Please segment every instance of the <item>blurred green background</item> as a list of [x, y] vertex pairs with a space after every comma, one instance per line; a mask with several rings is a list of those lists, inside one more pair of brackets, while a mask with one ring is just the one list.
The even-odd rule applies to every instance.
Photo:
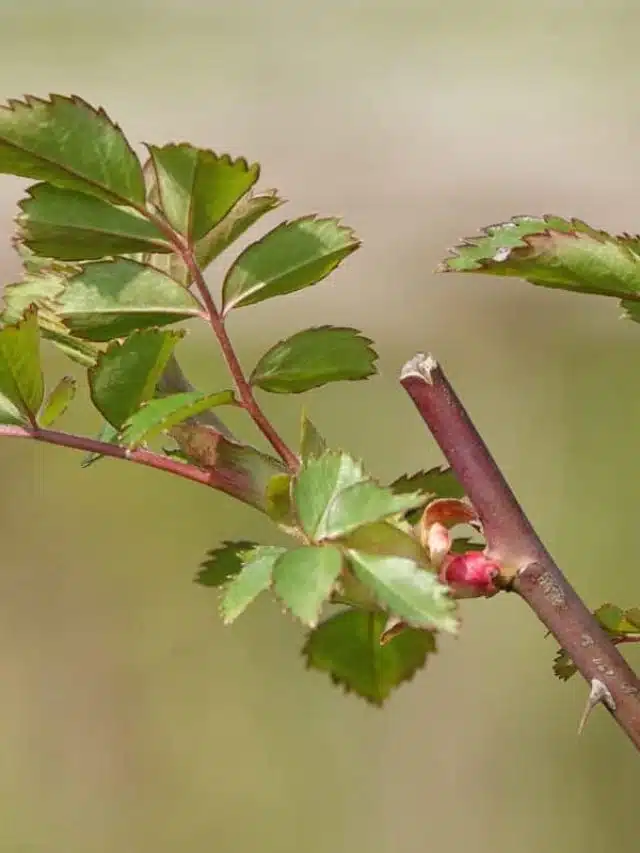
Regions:
[[[377, 340], [382, 377], [307, 394], [303, 404], [331, 442], [365, 458], [374, 473], [386, 479], [441, 460], [396, 378], [400, 367], [417, 350], [430, 349], [440, 359], [552, 552], [592, 607], [608, 599], [627, 607], [640, 602], [636, 553], [640, 486], [638, 366], [640, 330], [619, 320], [615, 302], [543, 291], [517, 282], [431, 274], [449, 245], [483, 225], [521, 213], [576, 215], [603, 229], [638, 231], [640, 8], [634, 0], [542, 0], [534, 5], [506, 0], [386, 0], [297, 3], [292, 0], [109, 0], [4, 0], [0, 5], [0, 91], [3, 97], [72, 91], [106, 107], [134, 142], [187, 140], [262, 162], [264, 187], [277, 186], [291, 202], [282, 215], [339, 214], [362, 235], [364, 246], [335, 276], [314, 290], [237, 313], [230, 327], [246, 367], [277, 337], [320, 322], [355, 325]], [[639, 764], [632, 747], [600, 708], [580, 739], [575, 733], [587, 690], [577, 678], [563, 686], [550, 673], [555, 645], [515, 597], [465, 604], [461, 639], [442, 642], [443, 652], [381, 712], [337, 692], [322, 675], [305, 672], [298, 654], [303, 632], [266, 601], [228, 630], [219, 625], [215, 594], [190, 582], [203, 554], [223, 538], [270, 538], [270, 529], [257, 514], [203, 488], [114, 461], [83, 471], [74, 453], [6, 440], [0, 444], [0, 534], [3, 555], [0, 576], [0, 851], [59, 853], [237, 853], [241, 851], [413, 853], [423, 850], [591, 853], [605, 848], [636, 849]], [[218, 355], [207, 338], [194, 333], [180, 355], [194, 379], [209, 388], [224, 380]], [[0, 184], [3, 282], [12, 281], [19, 269], [8, 244], [22, 183], [5, 177]], [[293, 442], [302, 399], [264, 399], [279, 428]], [[85, 404], [65, 419], [65, 428], [94, 431], [98, 420]], [[62, 359], [50, 357], [51, 378], [67, 369]]]

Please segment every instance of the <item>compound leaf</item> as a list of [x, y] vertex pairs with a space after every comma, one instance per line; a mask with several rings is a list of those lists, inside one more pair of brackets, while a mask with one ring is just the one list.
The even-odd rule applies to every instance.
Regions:
[[221, 611], [225, 624], [229, 624], [234, 621], [259, 594], [269, 588], [271, 584], [274, 565], [286, 549], [275, 546], [258, 546], [243, 556], [243, 565], [241, 570], [230, 582], [226, 589], [221, 605]]
[[243, 565], [243, 557], [246, 553], [258, 547], [256, 543], [244, 540], [234, 541], [227, 540], [219, 547], [209, 551], [206, 558], [201, 564], [200, 570], [196, 576], [195, 581], [203, 586], [212, 587], [220, 587], [240, 573]]
[[299, 393], [336, 381], [364, 379], [376, 373], [375, 362], [378, 356], [371, 347], [371, 340], [363, 336], [355, 329], [325, 326], [304, 330], [277, 344], [264, 354], [252, 372], [250, 379], [252, 384], [272, 393]]
[[38, 419], [39, 425], [45, 428], [50, 426], [60, 417], [64, 414], [75, 395], [77, 384], [73, 377], [65, 376], [58, 383], [48, 396]]
[[231, 210], [241, 197], [247, 193], [259, 177], [259, 164], [249, 166], [244, 158], [233, 160], [227, 155], [218, 155], [212, 151], [198, 148], [186, 143], [161, 146], [147, 145], [155, 174], [155, 191], [157, 195], [157, 202], [174, 228], [192, 242], [198, 241], [214, 228]]
[[332, 616], [309, 633], [303, 649], [307, 667], [328, 673], [333, 683], [377, 706], [381, 706], [393, 690], [403, 683], [411, 680], [417, 672], [425, 666], [428, 655], [436, 652], [436, 639], [430, 631], [407, 628], [383, 646], [380, 641], [387, 621], [386, 614], [369, 612], [358, 609], [349, 609]]
[[145, 202], [145, 186], [140, 162], [119, 127], [113, 123], [102, 109], [96, 109], [76, 96], [68, 97], [55, 94], [46, 100], [27, 95], [24, 100], [10, 100], [7, 106], [0, 107], [0, 172], [36, 180], [42, 180], [62, 188], [77, 190], [116, 204], [142, 206]]
[[36, 309], [28, 309], [21, 320], [12, 325], [6, 325], [0, 332], [0, 423], [9, 424], [36, 424], [36, 416], [44, 397], [44, 383], [40, 361], [40, 337]]
[[275, 592], [294, 616], [308, 626], [314, 626], [317, 622], [322, 606], [328, 599], [342, 568], [342, 554], [338, 548], [305, 546], [284, 552], [277, 560], [273, 568], [273, 580]]
[[142, 404], [154, 396], [157, 383], [176, 344], [185, 334], [180, 331], [162, 331], [155, 328], [134, 332], [122, 342], [114, 341], [98, 358], [96, 365], [88, 370], [91, 398], [95, 406], [112, 426], [120, 429], [130, 416], [139, 409]]
[[342, 260], [359, 247], [359, 242], [352, 230], [340, 224], [337, 219], [318, 219], [314, 217], [305, 217], [279, 225], [259, 241], [251, 245], [237, 258], [226, 275], [223, 286], [223, 313], [227, 313], [233, 308], [255, 304], [269, 298], [303, 289], [322, 280], [334, 270]]
[[41, 182], [29, 188], [29, 197], [18, 204], [22, 212], [18, 218], [18, 238], [30, 249], [38, 255], [65, 261], [97, 259], [112, 255], [140, 252], [172, 252], [172, 247], [156, 226], [134, 210], [115, 206], [104, 200], [75, 190], [65, 189]]
[[155, 437], [190, 418], [221, 405], [234, 405], [235, 399], [233, 391], [225, 391], [207, 395], [197, 391], [184, 392], [149, 400], [143, 403], [142, 407], [126, 420], [122, 433], [122, 443], [130, 447], [134, 447]]
[[119, 258], [112, 261], [89, 263], [83, 266], [80, 272], [70, 278], [58, 299], [60, 317], [73, 334], [92, 341], [106, 341], [125, 336], [134, 330], [166, 325], [199, 316], [200, 305], [190, 292], [159, 270], [131, 259]]
[[436, 575], [422, 567], [413, 560], [404, 557], [375, 554], [349, 549], [346, 553], [356, 576], [362, 583], [373, 591], [381, 605], [413, 627], [422, 627], [456, 633], [458, 624], [455, 614], [455, 602], [449, 598], [447, 589], [438, 579]]

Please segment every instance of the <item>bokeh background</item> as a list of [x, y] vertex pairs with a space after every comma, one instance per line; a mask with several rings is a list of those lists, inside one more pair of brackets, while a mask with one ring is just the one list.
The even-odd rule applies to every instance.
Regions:
[[[639, 604], [638, 556], [640, 334], [609, 300], [551, 293], [518, 282], [432, 274], [448, 246], [484, 225], [521, 213], [576, 215], [608, 230], [640, 230], [639, 6], [634, 0], [448, 0], [326, 0], [322, 4], [277, 0], [21, 0], [0, 2], [0, 94], [74, 93], [105, 106], [134, 142], [187, 140], [263, 163], [262, 187], [277, 186], [291, 202], [282, 215], [341, 214], [363, 237], [363, 249], [317, 289], [238, 313], [230, 327], [246, 367], [279, 336], [319, 322], [356, 325], [376, 340], [383, 374], [365, 384], [320, 390], [305, 397], [307, 410], [330, 441], [364, 458], [382, 479], [441, 461], [396, 379], [399, 368], [418, 349], [437, 354], [552, 552], [589, 603]], [[632, 851], [638, 842], [639, 758], [605, 713], [597, 709], [580, 739], [575, 732], [587, 691], [578, 678], [563, 686], [550, 673], [555, 646], [519, 601], [506, 597], [464, 606], [464, 631], [380, 712], [341, 694], [321, 675], [305, 672], [298, 652], [303, 632], [266, 601], [228, 630], [220, 626], [215, 594], [191, 583], [204, 552], [225, 537], [274, 541], [262, 518], [215, 493], [153, 472], [106, 461], [85, 472], [72, 452], [4, 440], [0, 445], [0, 850], [7, 853], [207, 853], [436, 850], [511, 853], [594, 853], [611, 846]], [[180, 354], [194, 381], [215, 388], [225, 374], [209, 339], [195, 333]], [[0, 184], [1, 281], [18, 275], [9, 240], [22, 182], [5, 177]], [[264, 400], [288, 440], [296, 436], [300, 398]], [[63, 426], [93, 432], [98, 421], [82, 401]], [[68, 368], [58, 355], [48, 356], [52, 379]]]

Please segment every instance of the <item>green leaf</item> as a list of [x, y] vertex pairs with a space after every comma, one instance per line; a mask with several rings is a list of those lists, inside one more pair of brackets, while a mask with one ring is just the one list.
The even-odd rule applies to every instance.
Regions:
[[18, 237], [36, 254], [65, 261], [96, 259], [112, 255], [140, 252], [172, 252], [172, 247], [155, 225], [133, 210], [115, 206], [99, 198], [74, 190], [64, 189], [41, 182], [29, 188], [29, 197], [18, 204], [22, 211], [18, 219]]
[[434, 467], [426, 471], [419, 471], [412, 475], [403, 475], [391, 483], [389, 487], [394, 493], [399, 494], [422, 492], [427, 499], [437, 498], [464, 498], [464, 491], [451, 468]]
[[259, 177], [259, 164], [249, 166], [244, 158], [233, 160], [227, 155], [218, 155], [210, 150], [200, 149], [185, 143], [160, 146], [147, 145], [155, 172], [158, 203], [173, 227], [191, 241], [196, 241], [203, 237], [227, 215], [242, 196], [246, 194]]
[[280, 461], [251, 447], [229, 439], [208, 425], [183, 423], [170, 428], [169, 432], [187, 458], [201, 468], [215, 472], [227, 480], [237, 498], [269, 515], [271, 505], [268, 496], [269, 485], [273, 477], [287, 472], [285, 465]]
[[411, 680], [417, 672], [425, 666], [428, 655], [436, 651], [436, 641], [433, 634], [425, 630], [407, 629], [386, 644], [381, 646], [380, 641], [386, 622], [385, 614], [368, 612], [357, 609], [350, 609], [332, 616], [309, 633], [303, 651], [308, 667], [328, 673], [334, 683], [344, 688], [346, 692], [353, 692], [376, 706], [381, 706], [393, 690], [403, 683]]
[[240, 573], [243, 566], [243, 556], [259, 546], [254, 542], [244, 540], [234, 541], [226, 540], [222, 546], [209, 551], [206, 558], [201, 565], [200, 570], [196, 576], [195, 581], [203, 586], [212, 587], [220, 587]]
[[601, 295], [640, 299], [640, 256], [636, 255], [637, 245], [626, 235], [618, 237], [594, 229], [579, 220], [565, 220], [559, 217], [546, 216], [541, 218], [529, 217], [518, 217], [509, 222], [489, 227], [479, 236], [466, 241], [454, 250], [455, 254], [440, 265], [439, 271], [475, 272], [518, 277], [538, 285]]
[[42, 336], [55, 344], [70, 358], [86, 367], [95, 363], [99, 350], [95, 345], [72, 336], [68, 329], [57, 315], [57, 299], [63, 291], [68, 275], [77, 273], [77, 268], [72, 268], [73, 273], [65, 266], [48, 261], [49, 267], [41, 267], [38, 271], [28, 272], [23, 281], [7, 285], [4, 289], [5, 308], [3, 314], [3, 320], [8, 323], [17, 322], [29, 306], [34, 305], [38, 308], [37, 320]]
[[427, 553], [422, 547], [419, 541], [406, 529], [391, 521], [384, 521], [363, 525], [350, 533], [340, 540], [341, 546], [363, 553], [393, 557], [403, 557], [426, 569], [430, 569]]
[[[605, 603], [593, 611], [593, 615], [604, 630], [614, 641], [619, 641], [629, 637], [635, 637], [640, 636], [640, 608], [632, 608], [625, 610], [613, 604]], [[565, 650], [559, 649], [554, 660], [553, 671], [561, 680], [567, 680], [576, 672], [577, 668]]]
[[314, 538], [318, 540], [341, 538], [361, 526], [383, 520], [392, 516], [402, 514], [422, 503], [421, 493], [397, 495], [369, 480], [356, 483], [337, 493], [327, 507], [314, 533]]
[[[100, 442], [119, 445], [119, 430], [114, 427], [106, 421], [97, 437]], [[82, 468], [87, 468], [105, 457], [99, 453], [87, 453], [82, 459], [80, 464]]]
[[577, 668], [573, 663], [567, 652], [563, 649], [559, 649], [554, 659], [553, 668], [554, 674], [564, 682], [573, 676], [577, 670]]
[[96, 365], [88, 370], [88, 375], [91, 398], [95, 406], [110, 424], [120, 429], [130, 416], [136, 412], [142, 404], [154, 396], [156, 385], [176, 344], [185, 334], [180, 331], [161, 331], [157, 329], [134, 332], [122, 342], [114, 341], [98, 358]]
[[296, 291], [317, 283], [331, 273], [343, 259], [360, 246], [352, 230], [342, 225], [335, 219], [317, 219], [313, 217], [304, 217], [278, 226], [259, 241], [249, 246], [237, 259], [228, 271], [223, 284], [223, 314], [228, 313], [233, 308], [255, 304], [266, 299]]
[[132, 448], [149, 441], [172, 427], [208, 410], [221, 405], [234, 405], [236, 401], [233, 391], [226, 391], [205, 395], [197, 391], [180, 393], [164, 397], [149, 400], [125, 422], [121, 437], [122, 443]]
[[275, 592], [294, 616], [308, 626], [314, 626], [317, 622], [322, 606], [328, 599], [341, 571], [342, 565], [342, 555], [338, 548], [305, 546], [284, 552], [277, 560], [273, 568], [273, 580]]
[[280, 525], [295, 526], [295, 520], [292, 513], [291, 500], [291, 478], [289, 474], [277, 474], [271, 478], [267, 486], [266, 492], [267, 514]]
[[294, 503], [302, 528], [309, 538], [313, 539], [317, 531], [322, 529], [323, 520], [328, 508], [336, 495], [349, 486], [366, 479], [362, 466], [346, 454], [329, 451], [321, 457], [309, 459], [305, 461], [295, 479], [292, 492]]
[[627, 615], [623, 609], [607, 602], [594, 611], [594, 615], [599, 623], [608, 633], [621, 635], [638, 633], [638, 627], [634, 622], [627, 619]]
[[145, 205], [145, 187], [140, 163], [119, 127], [113, 123], [102, 109], [96, 109], [79, 98], [51, 95], [49, 101], [27, 95], [24, 101], [10, 100], [7, 106], [0, 107], [0, 172], [36, 180], [42, 180], [59, 187], [77, 190], [116, 204]]
[[0, 423], [9, 424], [27, 424], [36, 425], [36, 416], [42, 404], [44, 396], [44, 382], [40, 362], [40, 338], [36, 310], [30, 309], [25, 312], [24, 318], [14, 325], [6, 325], [0, 332]]
[[284, 548], [273, 546], [258, 546], [243, 557], [244, 564], [241, 570], [230, 582], [226, 589], [221, 605], [221, 611], [225, 624], [229, 624], [234, 621], [259, 594], [270, 587], [274, 566], [279, 557], [285, 552]]
[[51, 426], [56, 420], [64, 414], [75, 395], [77, 384], [73, 377], [65, 376], [58, 383], [49, 395], [46, 401], [38, 419], [39, 425], [44, 428]]
[[304, 463], [313, 458], [321, 457], [326, 451], [327, 447], [325, 440], [319, 433], [316, 428], [303, 411], [301, 427], [300, 456]]
[[280, 342], [263, 355], [251, 374], [250, 382], [263, 390], [275, 393], [299, 393], [336, 381], [365, 379], [376, 373], [375, 362], [378, 356], [371, 347], [371, 340], [363, 336], [355, 329], [324, 326], [302, 331]]
[[350, 549], [346, 552], [356, 576], [374, 592], [380, 604], [394, 614], [400, 617], [413, 627], [422, 627], [456, 633], [458, 624], [455, 614], [455, 602], [449, 598], [447, 589], [438, 579], [436, 575], [420, 566], [413, 560], [402, 557], [374, 554]]
[[422, 494], [396, 494], [380, 486], [364, 475], [362, 468], [347, 455], [328, 452], [318, 458], [312, 457], [304, 461], [303, 465], [294, 482], [293, 493], [295, 507], [302, 527], [309, 538], [317, 542], [342, 537], [361, 526], [403, 513], [422, 502]]
[[464, 498], [464, 490], [450, 468], [435, 467], [426, 471], [422, 470], [412, 475], [403, 475], [390, 484], [389, 488], [396, 494], [400, 494], [421, 492], [423, 496], [423, 501], [416, 509], [408, 512], [406, 517], [409, 522], [416, 523], [419, 519], [424, 506], [434, 498]]
[[259, 194], [249, 194], [240, 199], [222, 220], [196, 243], [194, 250], [197, 263], [201, 269], [205, 268], [263, 216], [279, 207], [283, 202], [277, 195], [276, 190], [269, 190]]
[[130, 259], [120, 258], [112, 261], [97, 262], [84, 265], [82, 271], [71, 278], [59, 298], [60, 316], [74, 335], [94, 341], [106, 341], [125, 336], [134, 330], [166, 325], [199, 316], [201, 312], [199, 304], [193, 296], [176, 282], [158, 270]]

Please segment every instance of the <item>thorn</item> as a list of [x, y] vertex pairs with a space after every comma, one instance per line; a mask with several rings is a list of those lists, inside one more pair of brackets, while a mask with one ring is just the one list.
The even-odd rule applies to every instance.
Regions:
[[578, 736], [582, 733], [589, 717], [595, 706], [601, 702], [612, 711], [616, 711], [616, 703], [611, 693], [606, 685], [598, 679], [593, 678], [591, 682], [591, 688], [583, 714], [578, 727]]

